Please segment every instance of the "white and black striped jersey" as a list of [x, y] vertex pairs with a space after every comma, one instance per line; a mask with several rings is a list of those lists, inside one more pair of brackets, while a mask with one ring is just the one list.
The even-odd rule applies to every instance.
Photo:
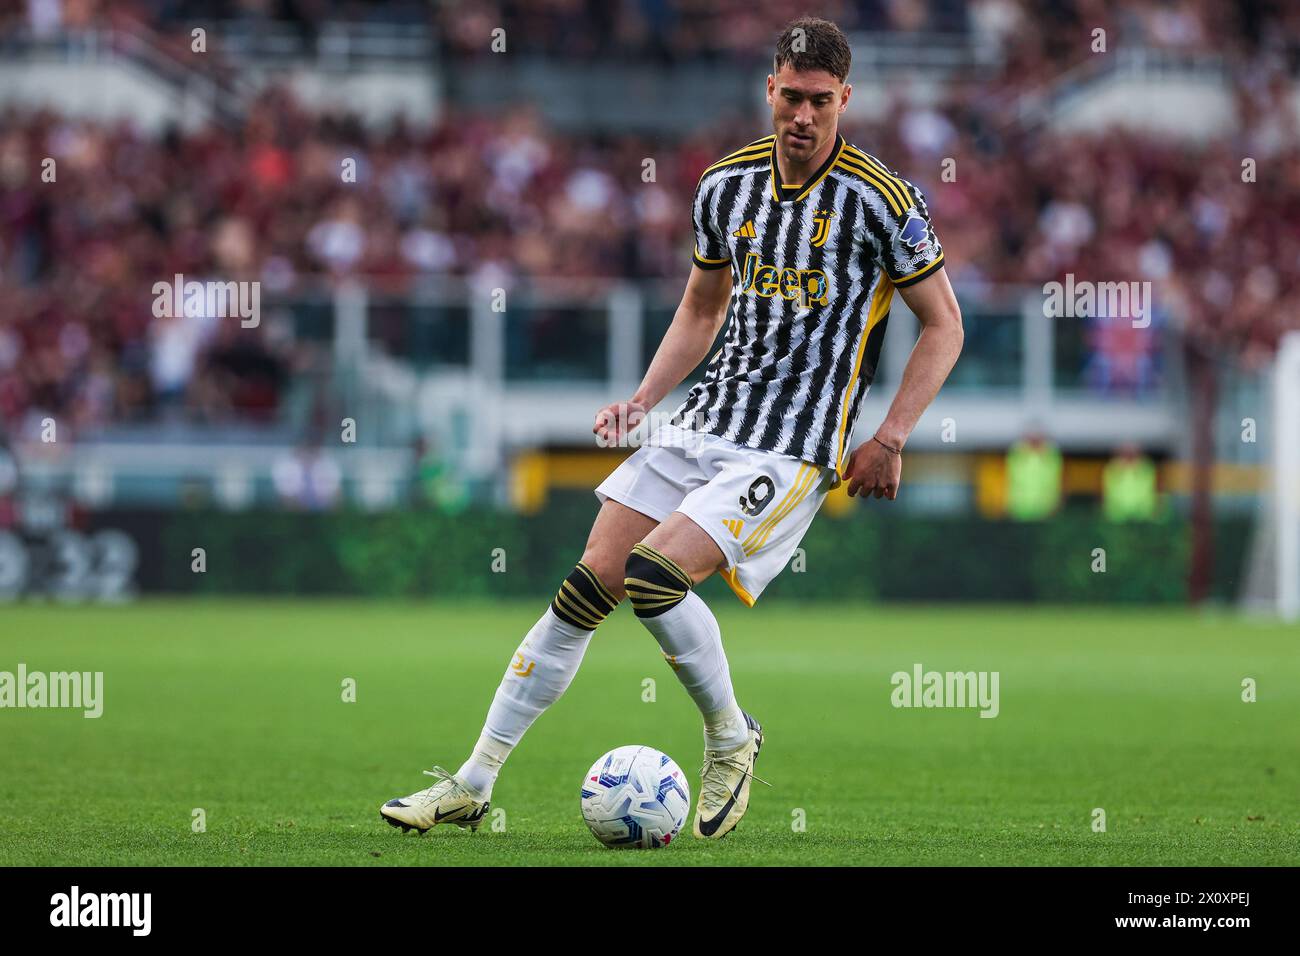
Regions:
[[694, 196], [695, 264], [703, 269], [732, 268], [733, 285], [724, 343], [671, 421], [727, 439], [839, 470], [862, 403], [877, 367], [894, 289], [918, 282], [942, 268], [943, 256], [921, 191], [839, 136], [827, 162], [800, 186], [783, 185], [775, 158], [775, 136], [769, 136], [744, 147], [705, 170]]

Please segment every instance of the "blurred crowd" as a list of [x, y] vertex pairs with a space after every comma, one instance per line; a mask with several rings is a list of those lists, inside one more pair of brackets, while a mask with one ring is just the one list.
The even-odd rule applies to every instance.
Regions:
[[772, 26], [811, 13], [834, 21], [847, 32], [966, 35], [998, 47], [1013, 46], [1059, 71], [1063, 63], [1081, 57], [1077, 38], [1103, 27], [1113, 41], [1170, 50], [1248, 55], [1262, 48], [1284, 49], [1295, 63], [1300, 12], [1286, 0], [1177, 0], [835, 0], [823, 0], [812, 7], [801, 0], [590, 0], [487, 0], [470, 4], [451, 1], [436, 4], [435, 25], [446, 50], [464, 55], [488, 55], [482, 36], [493, 27], [501, 25], [526, 54], [593, 59], [614, 56], [672, 62], [688, 60], [762, 61], [771, 42]]
[[[361, 274], [396, 288], [429, 275], [450, 274], [502, 284], [534, 277], [560, 277], [574, 287], [616, 277], [684, 279], [690, 255], [689, 201], [699, 174], [712, 160], [766, 132], [745, 121], [719, 123], [679, 141], [560, 133], [524, 107], [494, 118], [447, 113], [435, 128], [371, 130], [353, 117], [309, 113], [281, 89], [259, 99], [238, 134], [216, 127], [161, 135], [39, 112], [0, 113], [0, 423], [53, 413], [84, 427], [173, 411], [203, 421], [272, 417], [291, 378], [316, 357], [275, 322], [249, 332], [237, 322], [156, 317], [152, 286], [179, 273], [194, 279], [259, 280], [267, 297], [311, 282]], [[1003, 31], [1010, 50], [1003, 72], [978, 83], [954, 83], [947, 101], [923, 108], [898, 100], [881, 123], [844, 132], [925, 190], [954, 281], [971, 297], [992, 284], [1041, 285], [1070, 273], [1100, 281], [1148, 279], [1158, 283], [1164, 312], [1207, 347], [1255, 364], [1300, 316], [1300, 146], [1286, 56], [1260, 53], [1234, 73], [1240, 129], [1232, 138], [1196, 146], [1125, 133], [1061, 136], [1016, 122], [1017, 93], [1052, 62], [1053, 18], [1119, 18], [1169, 46], [1255, 49], [1253, 33], [1269, 4], [1237, 4], [1232, 33], [1220, 33], [1227, 4], [1159, 2], [1044, 4], [992, 0], [970, 4], [870, 2], [828, 4], [848, 25], [881, 22], [898, 29], [945, 26]], [[596, 35], [631, 35], [625, 22], [682, 23], [699, 11], [737, 9], [733, 37], [749, 22], [778, 23], [785, 3], [694, 3], [687, 0], [602, 5], [573, 0], [498, 5], [502, 17], [553, 25], [600, 8], [616, 21]], [[1090, 342], [1093, 384], [1138, 387], [1148, 366], [1155, 336], [1099, 331]], [[357, 4], [231, 1], [232, 15], [362, 8]], [[60, 15], [84, 17], [97, 3], [59, 0]], [[45, 158], [56, 160], [57, 182], [42, 181]], [[186, 2], [162, 4], [168, 16], [183, 17]], [[347, 159], [356, 160], [355, 182], [340, 175]], [[1243, 180], [1243, 156], [1258, 164], [1249, 182]], [[464, 16], [480, 16], [492, 4], [466, 6]], [[653, 182], [643, 177], [647, 157], [656, 160]]]
[[1056, 66], [1079, 55], [1076, 37], [1105, 28], [1112, 42], [1191, 52], [1215, 52], [1237, 57], [1268, 49], [1284, 52], [1295, 66], [1300, 9], [1288, 0], [1011, 0], [821, 0], [812, 10], [804, 0], [0, 0], [0, 34], [22, 27], [43, 36], [110, 23], [136, 23], [165, 32], [218, 21], [284, 27], [312, 42], [329, 21], [427, 27], [445, 55], [488, 56], [492, 30], [504, 28], [512, 52], [576, 60], [613, 57], [668, 62], [765, 60], [775, 25], [811, 13], [836, 21], [847, 32], [967, 35], [1001, 45], [1013, 45]]

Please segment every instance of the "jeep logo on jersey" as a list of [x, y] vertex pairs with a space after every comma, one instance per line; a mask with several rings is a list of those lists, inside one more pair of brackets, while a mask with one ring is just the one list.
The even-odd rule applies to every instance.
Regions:
[[927, 225], [923, 219], [915, 213], [910, 213], [899, 233], [901, 240], [914, 252], [922, 252], [930, 245]]
[[769, 298], [778, 294], [784, 299], [792, 301], [799, 298], [802, 308], [810, 308], [814, 305], [826, 305], [828, 301], [828, 285], [825, 273], [816, 269], [779, 268], [761, 262], [759, 254], [751, 252], [746, 254], [742, 276], [741, 291]]

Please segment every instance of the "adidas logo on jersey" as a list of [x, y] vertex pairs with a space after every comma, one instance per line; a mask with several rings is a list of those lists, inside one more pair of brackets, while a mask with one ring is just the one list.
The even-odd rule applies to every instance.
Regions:
[[756, 231], [752, 220], [748, 220], [739, 228], [731, 233], [731, 237], [746, 238], [756, 238]]

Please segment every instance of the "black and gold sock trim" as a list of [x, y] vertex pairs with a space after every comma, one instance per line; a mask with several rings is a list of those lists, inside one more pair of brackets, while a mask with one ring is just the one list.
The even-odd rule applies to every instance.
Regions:
[[552, 610], [562, 620], [574, 626], [593, 631], [618, 604], [596, 574], [583, 562], [579, 562], [566, 578], [552, 603]]
[[694, 585], [693, 580], [682, 568], [666, 556], [644, 543], [638, 543], [632, 549], [626, 565], [625, 587], [636, 615], [642, 618], [657, 617], [681, 602]]

